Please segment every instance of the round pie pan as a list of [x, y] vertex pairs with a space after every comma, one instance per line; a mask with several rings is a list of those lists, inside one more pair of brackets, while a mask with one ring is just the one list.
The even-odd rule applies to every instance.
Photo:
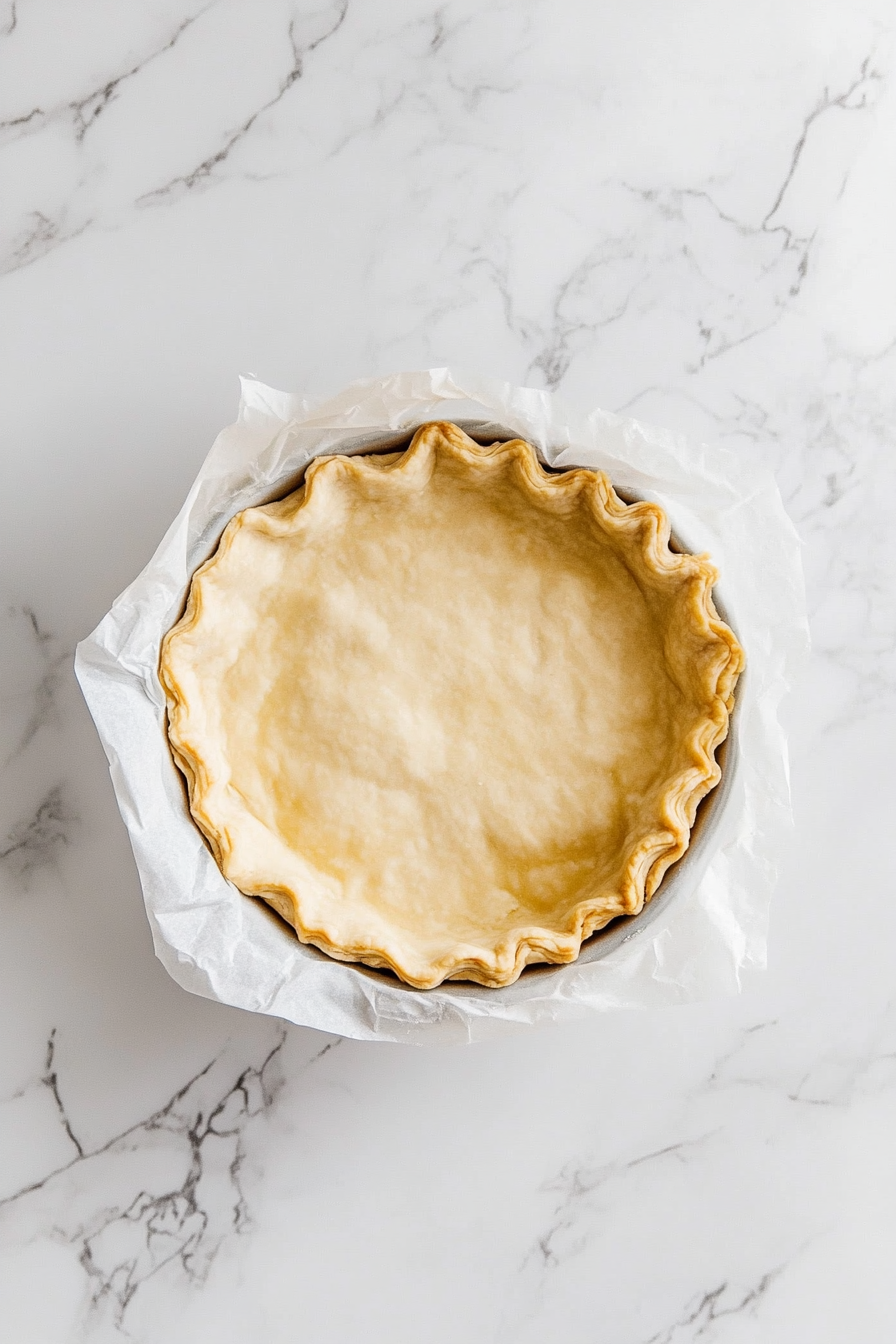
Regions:
[[[486, 987], [471, 981], [444, 981], [434, 992], [411, 987], [388, 969], [371, 968], [359, 963], [345, 963], [356, 973], [379, 982], [386, 980], [391, 988], [414, 994], [436, 992], [452, 997], [518, 1002], [529, 998], [537, 985], [539, 995], [549, 991], [549, 982], [578, 966], [598, 962], [647, 929], [686, 890], [692, 887], [712, 848], [712, 839], [724, 812], [739, 767], [736, 739], [737, 698], [726, 739], [715, 752], [721, 771], [720, 781], [698, 806], [687, 852], [667, 871], [657, 891], [637, 915], [619, 917], [584, 941], [576, 961], [558, 964], [538, 963], [527, 966], [515, 982], [505, 987]], [[415, 429], [370, 433], [349, 438], [336, 451], [345, 455], [396, 451], [409, 446]], [[485, 443], [515, 439], [521, 436], [494, 422], [451, 417], [453, 422], [473, 439]], [[271, 502], [296, 489], [304, 472], [284, 483], [273, 494], [258, 503]], [[737, 632], [715, 588], [712, 599], [721, 618]], [[670, 537], [671, 549], [686, 552], [692, 550], [674, 529]], [[326, 953], [306, 943], [306, 952], [324, 961], [331, 960]], [[629, 491], [616, 491], [627, 502], [635, 502], [637, 496]], [[264, 906], [274, 919], [281, 920], [268, 906]], [[555, 470], [539, 455], [546, 470]], [[738, 684], [742, 688], [746, 672], [742, 672]]]

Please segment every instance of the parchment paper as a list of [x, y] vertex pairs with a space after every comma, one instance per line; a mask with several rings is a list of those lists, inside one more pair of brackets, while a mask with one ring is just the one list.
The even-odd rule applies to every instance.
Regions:
[[[245, 378], [237, 421], [219, 434], [182, 508], [150, 563], [118, 599], [98, 627], [77, 649], [76, 672], [105, 748], [117, 800], [131, 839], [157, 956], [184, 989], [226, 1003], [354, 1038], [419, 1042], [483, 1039], [525, 1025], [617, 1008], [661, 1005], [733, 993], [765, 965], [767, 914], [780, 848], [790, 821], [787, 746], [776, 712], [808, 645], [799, 542], [770, 473], [733, 455], [603, 411], [576, 417], [550, 395], [440, 368], [357, 382], [326, 402], [280, 392]], [[224, 879], [189, 815], [183, 783], [170, 755], [165, 730], [165, 700], [157, 675], [160, 640], [180, 614], [192, 572], [212, 553], [226, 524], [240, 509], [279, 497], [297, 484], [309, 459], [332, 450], [362, 451], [385, 432], [402, 435], [429, 419], [486, 420], [531, 441], [550, 466], [603, 468], [622, 492], [662, 503], [687, 549], [709, 552], [723, 576], [716, 592], [748, 655], [732, 728], [738, 768], [697, 859], [677, 865], [675, 894], [654, 918], [599, 960], [525, 973], [515, 986], [492, 991], [459, 982], [428, 991], [413, 991], [381, 973], [334, 961], [300, 942], [262, 903], [245, 897]]]

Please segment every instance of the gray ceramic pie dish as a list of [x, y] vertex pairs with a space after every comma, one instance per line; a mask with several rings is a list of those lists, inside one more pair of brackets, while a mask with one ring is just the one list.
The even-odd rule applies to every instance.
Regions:
[[[721, 781], [700, 803], [686, 854], [668, 870], [656, 893], [637, 915], [618, 918], [584, 942], [575, 963], [529, 965], [515, 983], [501, 988], [488, 988], [469, 981], [444, 981], [437, 989], [437, 993], [464, 999], [481, 998], [491, 1001], [520, 1002], [531, 997], [537, 985], [539, 996], [550, 992], [550, 985], [575, 967], [599, 961], [647, 929], [693, 882], [711, 853], [713, 837], [726, 806], [739, 766], [735, 728], [737, 712], [736, 703], [727, 738], [715, 755], [721, 767]], [[414, 429], [391, 432], [376, 432], [347, 438], [337, 451], [345, 455], [397, 451], [409, 446]], [[478, 442], [491, 443], [520, 437], [505, 426], [487, 421], [455, 418], [451, 420]], [[410, 993], [427, 993], [406, 984], [389, 971], [366, 967], [358, 963], [344, 963], [359, 975]], [[256, 502], [264, 503], [285, 495], [299, 486], [304, 471], [281, 483], [277, 490]], [[721, 618], [732, 625], [716, 589], [712, 597]], [[306, 943], [305, 952], [323, 961], [331, 960], [325, 953]], [[673, 534], [672, 547], [686, 552], [690, 549], [684, 539]], [[636, 497], [627, 492], [619, 492], [629, 503]], [[265, 910], [279, 923], [279, 917], [265, 904]]]

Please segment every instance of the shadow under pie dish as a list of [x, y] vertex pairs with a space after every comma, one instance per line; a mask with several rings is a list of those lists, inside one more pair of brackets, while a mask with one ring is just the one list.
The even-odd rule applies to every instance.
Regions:
[[277, 503], [244, 510], [229, 523], [213, 556], [194, 574], [184, 616], [164, 639], [160, 663], [173, 756], [186, 777], [191, 811], [226, 878], [248, 895], [263, 897], [308, 942], [335, 958], [391, 970], [412, 987], [432, 988], [448, 978], [497, 987], [513, 983], [527, 964], [573, 962], [586, 938], [620, 916], [637, 914], [687, 847], [698, 803], [720, 779], [714, 752], [725, 738], [743, 652], [711, 601], [716, 572], [707, 558], [671, 551], [667, 515], [654, 503], [620, 501], [602, 472], [548, 472], [522, 439], [482, 446], [450, 423], [424, 424], [402, 452], [318, 458], [309, 465], [302, 486]]

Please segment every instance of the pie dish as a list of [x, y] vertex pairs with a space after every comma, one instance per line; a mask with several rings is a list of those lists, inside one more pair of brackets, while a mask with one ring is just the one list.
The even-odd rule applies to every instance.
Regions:
[[172, 753], [186, 780], [191, 812], [225, 877], [247, 895], [263, 897], [308, 942], [335, 958], [390, 970], [415, 988], [432, 988], [447, 979], [507, 986], [531, 963], [575, 961], [584, 939], [619, 916], [637, 914], [687, 847], [698, 804], [721, 777], [714, 753], [726, 735], [744, 652], [712, 603], [716, 571], [708, 558], [670, 550], [668, 518], [656, 503], [623, 503], [601, 471], [547, 471], [522, 439], [482, 446], [448, 422], [422, 425], [406, 450], [382, 455], [321, 457], [309, 465], [302, 486], [277, 503], [246, 509], [229, 523], [213, 556], [194, 574], [184, 615], [163, 640], [160, 663]]

